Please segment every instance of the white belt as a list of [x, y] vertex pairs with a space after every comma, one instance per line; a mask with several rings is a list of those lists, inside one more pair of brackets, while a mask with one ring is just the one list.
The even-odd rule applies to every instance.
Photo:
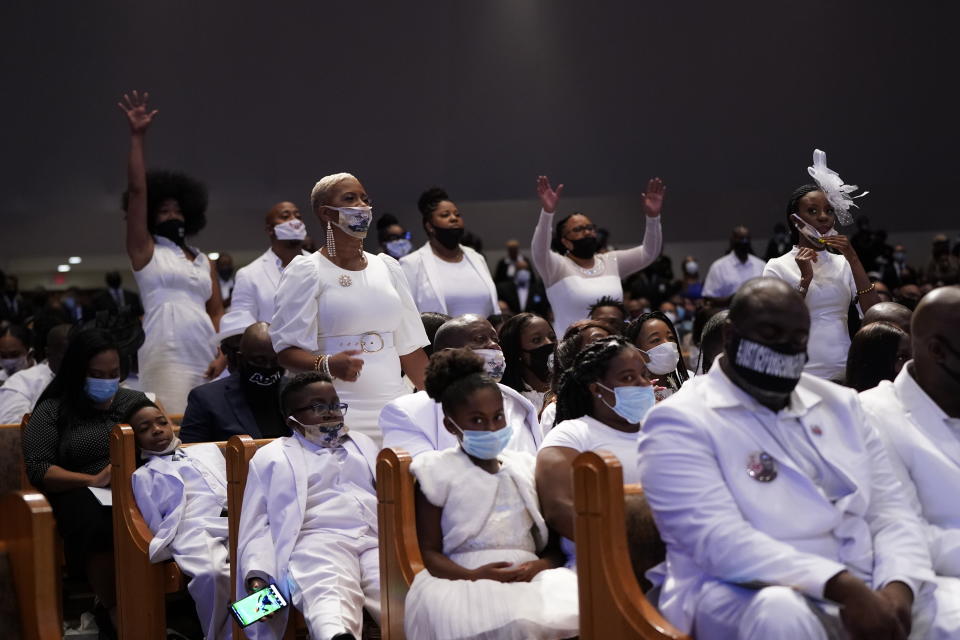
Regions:
[[366, 332], [362, 334], [349, 336], [336, 336], [318, 337], [318, 349], [320, 353], [333, 354], [349, 350], [357, 350], [367, 353], [376, 353], [385, 348], [392, 348], [394, 344], [394, 332], [381, 333], [375, 332]]

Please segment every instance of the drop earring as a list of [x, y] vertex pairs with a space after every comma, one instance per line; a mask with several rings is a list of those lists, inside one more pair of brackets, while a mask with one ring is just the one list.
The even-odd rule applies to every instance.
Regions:
[[332, 225], [330, 221], [328, 221], [326, 231], [326, 245], [327, 253], [329, 257], [335, 257], [336, 255], [335, 238], [332, 229]]

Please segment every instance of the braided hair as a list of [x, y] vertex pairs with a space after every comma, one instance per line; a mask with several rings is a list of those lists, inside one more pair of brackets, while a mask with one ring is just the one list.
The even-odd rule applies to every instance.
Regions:
[[605, 321], [597, 320], [581, 320], [570, 325], [561, 340], [557, 345], [554, 357], [554, 370], [558, 374], [553, 376], [551, 383], [551, 390], [554, 395], [558, 392], [560, 379], [559, 373], [572, 366], [575, 358], [583, 348], [583, 335], [588, 329], [597, 328], [607, 332], [611, 336], [618, 335], [617, 331]]
[[601, 379], [606, 373], [612, 359], [625, 350], [636, 348], [622, 336], [611, 336], [588, 346], [577, 355], [571, 367], [565, 369], [560, 379], [555, 425], [567, 420], [579, 418], [585, 415], [592, 415], [593, 407], [593, 397], [587, 385]]
[[444, 413], [448, 415], [455, 409], [463, 405], [474, 392], [482, 388], [490, 387], [500, 391], [495, 381], [484, 373], [484, 360], [468, 348], [458, 348], [456, 349], [446, 349], [433, 354], [426, 369], [425, 380], [425, 390], [430, 398], [441, 403]]
[[787, 227], [790, 231], [790, 238], [793, 245], [799, 244], [799, 233], [790, 215], [799, 213], [799, 202], [803, 197], [812, 192], [821, 190], [820, 186], [814, 183], [808, 183], [794, 190], [789, 199], [786, 208]]
[[[659, 320], [666, 324], [673, 336], [679, 349], [679, 336], [673, 323], [662, 311], [656, 310], [641, 315], [627, 326], [624, 332], [625, 337], [638, 348], [643, 348], [636, 344], [644, 324], [650, 320]], [[660, 376], [661, 382], [665, 381], [669, 384], [663, 385], [678, 390], [689, 378], [687, 367], [682, 352], [679, 356], [677, 367], [673, 372]]]

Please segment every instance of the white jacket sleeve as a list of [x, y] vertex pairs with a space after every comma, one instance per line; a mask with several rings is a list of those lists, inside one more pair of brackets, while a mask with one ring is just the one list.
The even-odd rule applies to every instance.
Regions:
[[275, 296], [276, 307], [270, 328], [270, 334], [274, 349], [278, 353], [290, 347], [296, 347], [315, 353], [318, 348], [318, 327], [319, 305], [318, 299], [320, 283], [319, 274], [311, 256], [296, 256], [285, 269]]
[[172, 555], [170, 545], [176, 537], [185, 507], [184, 485], [176, 478], [155, 472], [149, 468], [149, 463], [135, 471], [131, 479], [135, 501], [154, 537], [149, 543], [149, 557], [153, 563], [171, 559]]
[[234, 287], [232, 291], [231, 302], [229, 310], [232, 312], [247, 312], [253, 317], [258, 319], [261, 317], [259, 311], [255, 287], [248, 271], [244, 269], [239, 269], [236, 274]]
[[733, 583], [759, 581], [765, 583], [791, 586], [811, 596], [822, 597], [827, 580], [847, 568], [843, 564], [817, 555], [798, 551], [790, 544], [777, 540], [753, 527], [742, 515], [736, 501], [727, 486], [725, 477], [704, 427], [691, 421], [691, 417], [667, 404], [653, 408], [645, 421], [639, 443], [639, 468], [646, 498], [651, 506], [656, 524], [665, 543], [693, 560], [704, 573], [716, 579]]
[[237, 594], [246, 594], [246, 580], [251, 577], [262, 577], [266, 582], [275, 583], [278, 575], [276, 564], [276, 546], [271, 533], [268, 516], [267, 489], [258, 472], [257, 465], [250, 464], [243, 499], [238, 538]]
[[409, 412], [402, 408], [396, 400], [384, 406], [379, 417], [379, 425], [383, 438], [383, 447], [400, 448], [414, 457], [426, 451], [436, 450], [436, 443], [432, 442], [424, 431], [413, 419]]

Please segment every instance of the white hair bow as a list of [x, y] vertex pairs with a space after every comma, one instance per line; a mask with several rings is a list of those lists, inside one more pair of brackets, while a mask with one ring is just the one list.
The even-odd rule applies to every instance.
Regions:
[[808, 167], [808, 172], [824, 193], [828, 201], [834, 208], [837, 217], [843, 227], [852, 224], [853, 217], [849, 210], [851, 206], [857, 207], [854, 199], [867, 195], [870, 191], [865, 191], [855, 196], [850, 195], [858, 189], [857, 185], [844, 184], [838, 173], [828, 168], [826, 164], [826, 152], [815, 148], [813, 155], [813, 166]]

